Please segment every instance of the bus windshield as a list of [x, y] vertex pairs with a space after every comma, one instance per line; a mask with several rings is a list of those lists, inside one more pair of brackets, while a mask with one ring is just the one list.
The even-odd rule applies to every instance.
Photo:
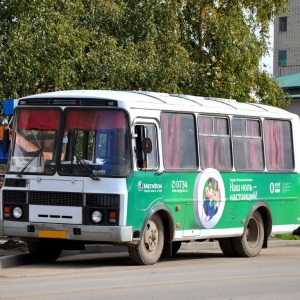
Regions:
[[[8, 166], [8, 171], [13, 172], [17, 172], [19, 176], [24, 173], [34, 173], [53, 174], [57, 171], [61, 176], [83, 176], [98, 180], [99, 176], [126, 176], [130, 173], [131, 169], [128, 122], [126, 113], [120, 110], [69, 108], [64, 111], [64, 118], [60, 109], [49, 109], [18, 109], [16, 113], [16, 119], [13, 133], [14, 139], [14, 144]], [[63, 118], [64, 122], [60, 122]]]
[[[57, 144], [56, 142], [59, 130], [59, 126], [61, 117], [60, 109], [19, 109], [16, 111], [15, 124], [13, 134], [13, 139], [14, 143], [12, 149], [11, 157], [8, 164], [8, 171], [17, 172], [21, 175], [23, 172], [30, 173], [44, 173], [49, 174], [53, 173], [55, 165], [50, 163], [55, 161], [55, 156]], [[50, 167], [46, 167], [47, 164]]]
[[120, 110], [108, 110], [71, 108], [66, 110], [64, 129], [64, 135], [62, 141], [61, 161], [59, 168], [59, 173], [63, 175], [87, 175], [96, 180], [98, 176], [106, 175], [111, 176], [124, 176], [128, 175], [131, 169], [129, 143], [128, 124], [126, 114]]

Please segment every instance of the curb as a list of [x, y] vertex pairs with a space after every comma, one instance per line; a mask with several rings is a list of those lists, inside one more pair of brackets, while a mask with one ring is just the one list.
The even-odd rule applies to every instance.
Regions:
[[[75, 250], [73, 251], [69, 250], [63, 250], [61, 256], [69, 256], [77, 254], [107, 253], [127, 252], [127, 247], [123, 246], [103, 245], [86, 245], [86, 250]], [[21, 265], [33, 263], [32, 257], [28, 254], [22, 254], [12, 255], [0, 257], [0, 269], [18, 266]], [[215, 250], [220, 249], [218, 242], [214, 241], [209, 242], [197, 242], [183, 243], [179, 251], [186, 251], [209, 250]], [[268, 241], [268, 247], [300, 247], [300, 240], [282, 240], [272, 239]]]
[[30, 258], [30, 254], [18, 254], [16, 255], [12, 255], [0, 257], [0, 269], [6, 268], [13, 267], [21, 265], [28, 264], [32, 262]]

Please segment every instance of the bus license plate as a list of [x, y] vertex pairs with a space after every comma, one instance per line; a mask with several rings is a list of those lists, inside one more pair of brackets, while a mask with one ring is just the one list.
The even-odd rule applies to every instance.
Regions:
[[40, 230], [39, 233], [39, 238], [55, 238], [66, 239], [67, 237], [67, 233], [66, 231], [50, 230]]

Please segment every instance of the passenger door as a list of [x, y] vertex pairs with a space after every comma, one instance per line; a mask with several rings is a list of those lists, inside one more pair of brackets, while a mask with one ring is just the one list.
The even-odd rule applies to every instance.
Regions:
[[146, 210], [151, 209], [154, 205], [162, 201], [162, 170], [159, 162], [158, 139], [158, 125], [155, 120], [148, 121], [150, 120], [137, 119], [135, 123], [134, 130], [135, 143], [134, 150], [134, 176], [135, 200], [135, 209]]

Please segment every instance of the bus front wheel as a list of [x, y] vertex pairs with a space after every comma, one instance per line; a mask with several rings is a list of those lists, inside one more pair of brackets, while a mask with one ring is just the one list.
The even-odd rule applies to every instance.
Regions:
[[244, 257], [254, 257], [258, 255], [262, 249], [264, 237], [264, 228], [263, 221], [261, 215], [259, 211], [255, 211], [252, 215], [249, 220], [246, 228], [242, 237], [238, 238], [233, 238], [232, 240], [235, 252], [236, 252], [237, 256]]
[[164, 242], [164, 229], [163, 224], [161, 218], [157, 215], [153, 215], [148, 221], [145, 227], [143, 232], [141, 241], [138, 245], [134, 246], [128, 246], [129, 255], [133, 262], [140, 265], [150, 265], [156, 263], [159, 259], [162, 253]]

